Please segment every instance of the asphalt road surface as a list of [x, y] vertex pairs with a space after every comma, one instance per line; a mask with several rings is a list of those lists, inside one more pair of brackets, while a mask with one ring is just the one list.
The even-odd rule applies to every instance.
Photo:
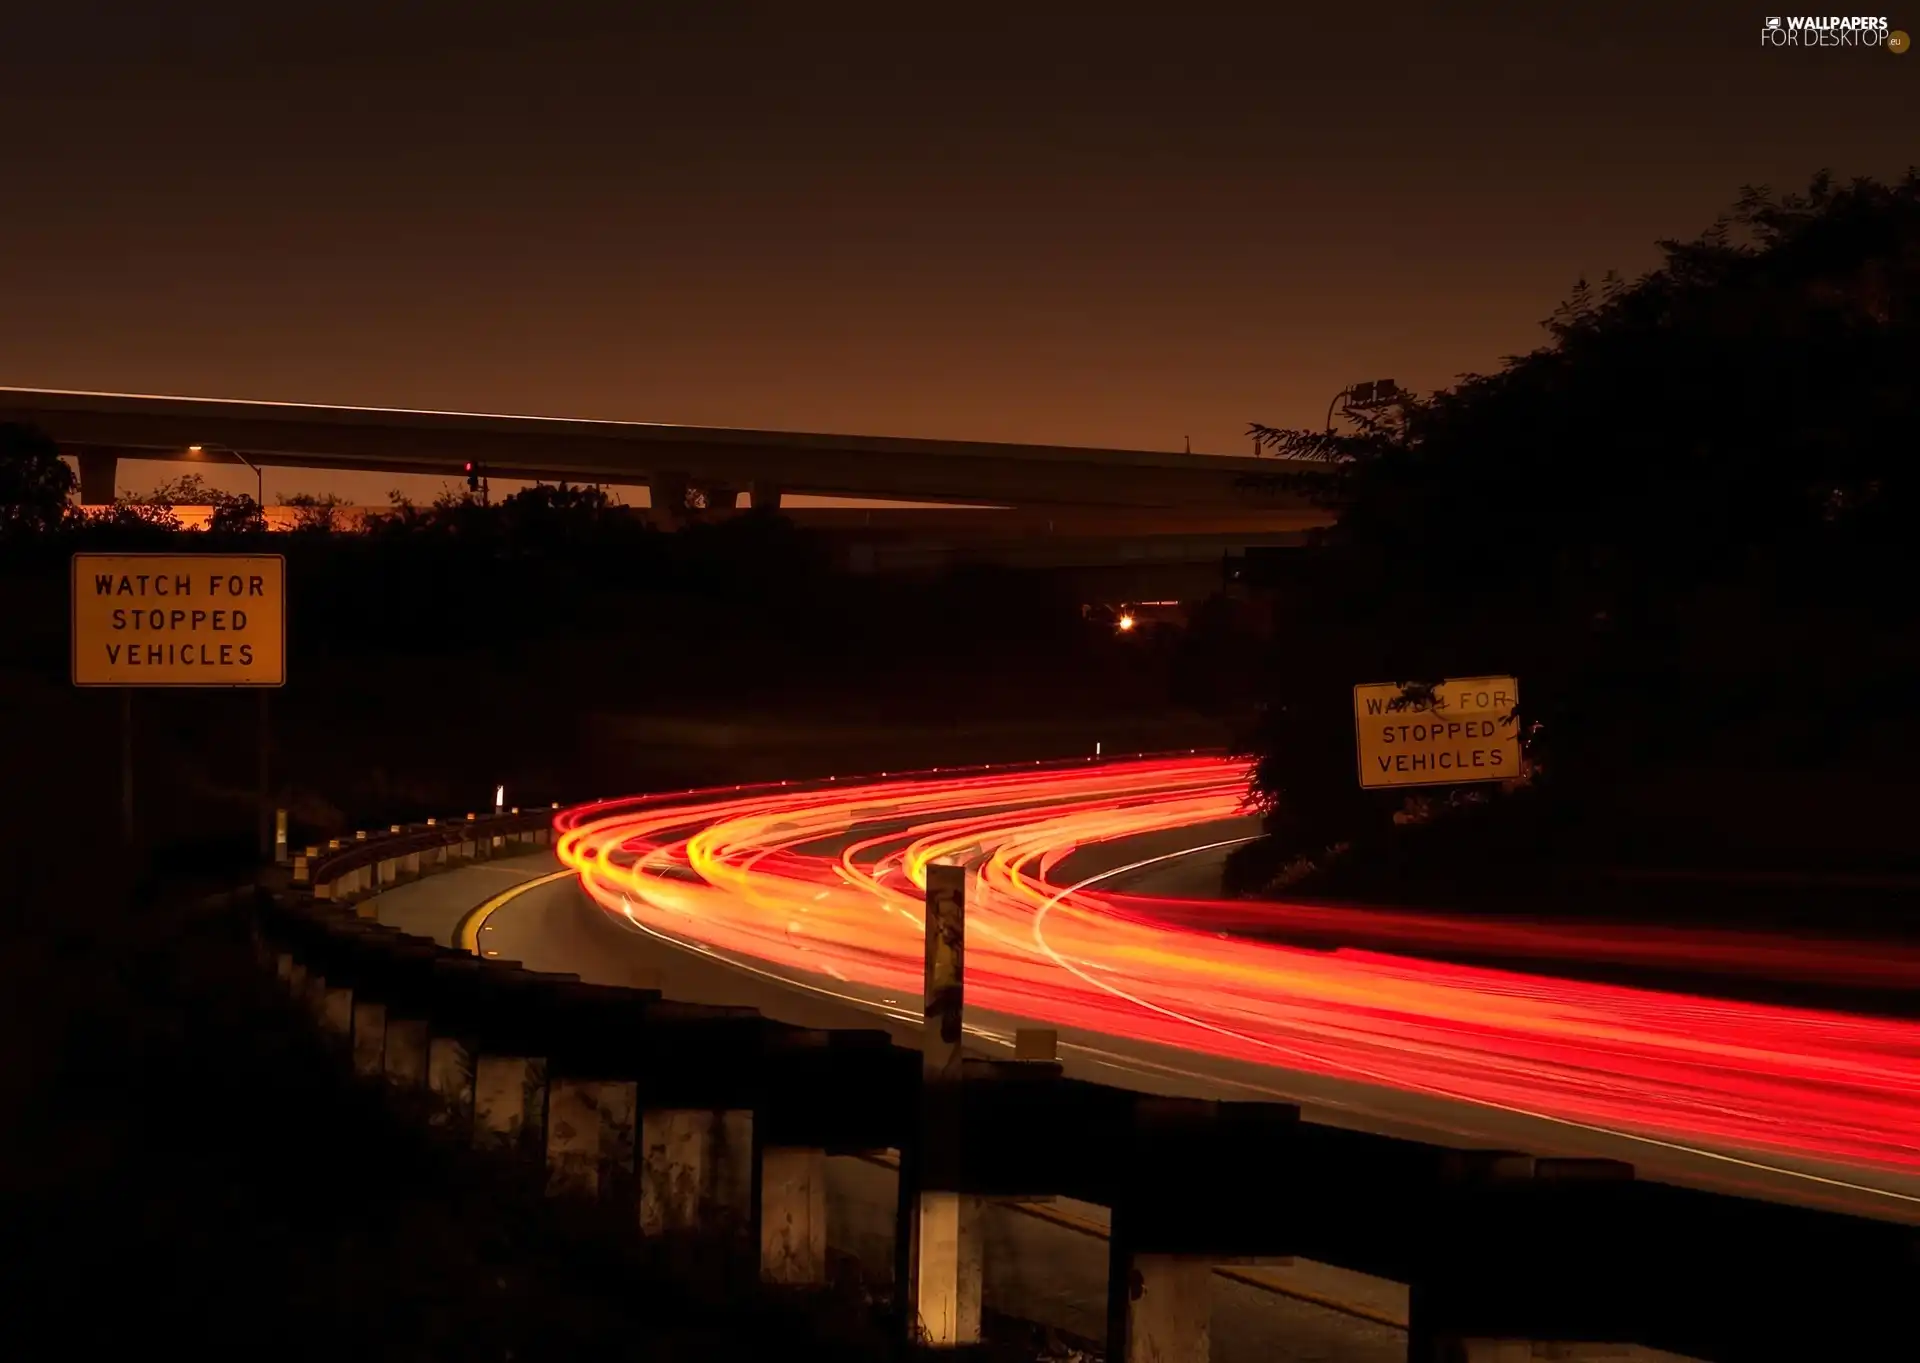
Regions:
[[[483, 952], [539, 970], [573, 972], [590, 982], [666, 989], [673, 998], [756, 1007], [772, 1018], [807, 1027], [885, 1027], [904, 1046], [918, 1043], [917, 998], [897, 998], [824, 977], [802, 978], [641, 931], [602, 910], [569, 875], [518, 892], [469, 930]], [[1449, 1110], [1413, 1095], [1353, 1092], [1357, 1087], [1098, 1036], [1062, 1034], [1061, 1061], [1071, 1075], [1170, 1095], [1298, 1101], [1307, 1119], [1457, 1144], [1633, 1158], [1637, 1154], [1603, 1138], [1548, 1144], [1549, 1131], [1515, 1127], [1499, 1115]], [[1229, 1363], [1245, 1360], [1399, 1360], [1405, 1358], [1406, 1287], [1308, 1261], [1248, 1270], [1224, 1270], [1215, 1277], [1213, 1358]], [[1104, 1335], [1106, 1259], [1104, 1208], [1063, 1201], [1044, 1208], [992, 1207], [985, 1227], [987, 1309], [1097, 1341]], [[397, 887], [376, 900], [381, 921], [448, 944], [474, 908], [510, 888], [543, 879], [559, 868], [545, 853], [469, 867]], [[890, 1277], [895, 1174], [866, 1159], [829, 1160], [829, 1241], [834, 1251], [854, 1256], [869, 1274]], [[969, 1030], [984, 1053], [1011, 1041], [1017, 1019], [970, 1014]], [[1207, 875], [1204, 867], [1137, 878], [1136, 888], [1151, 890]], [[1638, 1349], [1599, 1356], [1659, 1360], [1673, 1356]]]

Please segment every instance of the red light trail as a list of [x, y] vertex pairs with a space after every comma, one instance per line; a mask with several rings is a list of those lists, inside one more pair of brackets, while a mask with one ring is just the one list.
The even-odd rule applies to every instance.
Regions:
[[[1920, 980], [1920, 952], [1729, 933], [1502, 922], [1244, 901], [1165, 900], [1107, 892], [1061, 873], [1068, 856], [1097, 844], [1225, 821], [1244, 812], [1245, 764], [1200, 756], [696, 793], [589, 805], [565, 813], [558, 853], [600, 905], [655, 932], [782, 967], [916, 997], [923, 960], [921, 906], [927, 864], [947, 858], [969, 866], [968, 1004], [1023, 1019], [1713, 1149], [1811, 1157], [1861, 1168], [1920, 1174], [1920, 1022], [1719, 999], [1429, 960], [1397, 951], [1441, 947], [1525, 957], [1721, 970], [1881, 985]], [[1245, 935], [1247, 930], [1340, 933], [1363, 947], [1323, 951]]]

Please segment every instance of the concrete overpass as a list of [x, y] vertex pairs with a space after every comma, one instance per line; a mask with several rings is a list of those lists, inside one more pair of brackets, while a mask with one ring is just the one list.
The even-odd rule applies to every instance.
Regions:
[[832, 547], [841, 566], [852, 572], [906, 573], [943, 571], [969, 564], [1043, 573], [1077, 591], [1085, 601], [1111, 604], [1156, 600], [1197, 601], [1223, 588], [1225, 561], [1253, 550], [1283, 550], [1304, 544], [1308, 527], [1325, 521], [1324, 511], [1220, 512], [1109, 510], [858, 510], [803, 509], [789, 513], [793, 522], [818, 534]]
[[[805, 507], [782, 512], [791, 522], [819, 537], [841, 569], [854, 573], [935, 574], [970, 565], [1040, 573], [1069, 586], [1089, 603], [1194, 602], [1222, 589], [1227, 559], [1237, 561], [1251, 552], [1282, 550], [1305, 544], [1307, 526], [1324, 518], [1324, 513], [1057, 508], [1021, 509]], [[358, 529], [368, 517], [389, 514], [389, 507], [336, 507], [333, 522], [342, 530]], [[210, 506], [174, 506], [183, 528], [206, 529], [215, 509]], [[297, 508], [268, 507], [268, 529], [287, 531], [297, 525]], [[709, 520], [747, 513], [719, 510]]]
[[255, 465], [461, 476], [468, 460], [498, 478], [648, 486], [654, 505], [675, 509], [729, 505], [746, 490], [755, 506], [778, 506], [782, 493], [1040, 508], [1095, 508], [1204, 511], [1259, 510], [1318, 520], [1301, 498], [1240, 487], [1246, 474], [1276, 472], [1275, 460], [1165, 452], [808, 433], [559, 418], [9, 388], [0, 388], [0, 421], [38, 426], [80, 464], [83, 502], [111, 502], [118, 458], [190, 461], [241, 454]]

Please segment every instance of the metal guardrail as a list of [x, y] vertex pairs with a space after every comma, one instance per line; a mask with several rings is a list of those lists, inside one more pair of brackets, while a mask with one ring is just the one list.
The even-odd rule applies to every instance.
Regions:
[[469, 813], [464, 819], [391, 826], [385, 831], [361, 831], [351, 839], [333, 839], [325, 846], [309, 846], [291, 859], [292, 882], [318, 899], [342, 903], [361, 901], [404, 880], [506, 852], [515, 854], [552, 843], [554, 807], [484, 816]]
[[[1164, 1099], [1066, 1077], [1046, 1061], [968, 1061], [963, 1108], [959, 1199], [1069, 1197], [1109, 1207], [1109, 1356], [1191, 1356], [1206, 1328], [1204, 1277], [1217, 1265], [1300, 1257], [1410, 1284], [1409, 1359], [1493, 1358], [1517, 1342], [1639, 1344], [1724, 1363], [1795, 1358], [1896, 1357], [1910, 1350], [1920, 1228], [1641, 1181], [1626, 1164], [1449, 1148], [1307, 1123], [1289, 1105]], [[675, 1002], [654, 991], [596, 986], [413, 938], [364, 916], [372, 892], [415, 875], [551, 840], [552, 810], [398, 828], [309, 852], [290, 892], [257, 896], [258, 951], [353, 1071], [451, 1140], [494, 1152], [557, 1195], [622, 1206], [642, 1234], [727, 1244], [750, 1278], [800, 1288], [826, 1280], [824, 1161], [828, 1153], [900, 1152], [898, 1283], [916, 1282], [916, 1217], [926, 1195], [918, 1171], [922, 1057], [876, 1030], [816, 1031], [771, 1021], [754, 1010]]]

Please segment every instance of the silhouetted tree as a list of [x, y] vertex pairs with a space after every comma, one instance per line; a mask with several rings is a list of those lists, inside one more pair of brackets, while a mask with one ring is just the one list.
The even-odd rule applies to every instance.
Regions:
[[242, 494], [214, 503], [209, 528], [216, 535], [238, 535], [262, 533], [267, 527], [263, 508], [252, 498]]
[[1913, 638], [1920, 527], [1913, 440], [1920, 424], [1920, 176], [1889, 184], [1818, 177], [1802, 195], [1746, 190], [1728, 215], [1695, 240], [1663, 242], [1664, 264], [1631, 284], [1610, 276], [1597, 292], [1582, 284], [1548, 322], [1549, 345], [1343, 432], [1250, 428], [1261, 446], [1305, 463], [1267, 481], [1305, 484], [1342, 512], [1309, 553], [1275, 623], [1286, 657], [1274, 672], [1258, 748], [1258, 793], [1303, 840], [1339, 838], [1383, 813], [1354, 789], [1350, 686], [1510, 670], [1521, 677], [1522, 719], [1547, 783], [1587, 789], [1649, 764], [1700, 756], [1752, 762], [1842, 755], [1866, 738], [1856, 721], [1865, 688], [1920, 678]]
[[78, 486], [77, 476], [61, 457], [54, 442], [34, 427], [0, 423], [0, 535], [44, 534], [60, 527], [69, 516], [71, 499]]
[[281, 496], [280, 505], [296, 509], [294, 531], [312, 534], [330, 534], [340, 528], [338, 513], [339, 508], [346, 505], [345, 499], [333, 494], [319, 495], [302, 493]]
[[182, 506], [206, 506], [212, 508], [208, 529], [216, 535], [250, 534], [265, 531], [264, 511], [250, 495], [226, 491], [208, 485], [200, 474], [191, 472], [159, 484], [151, 493], [122, 499], [130, 505], [151, 508], [176, 508]]

